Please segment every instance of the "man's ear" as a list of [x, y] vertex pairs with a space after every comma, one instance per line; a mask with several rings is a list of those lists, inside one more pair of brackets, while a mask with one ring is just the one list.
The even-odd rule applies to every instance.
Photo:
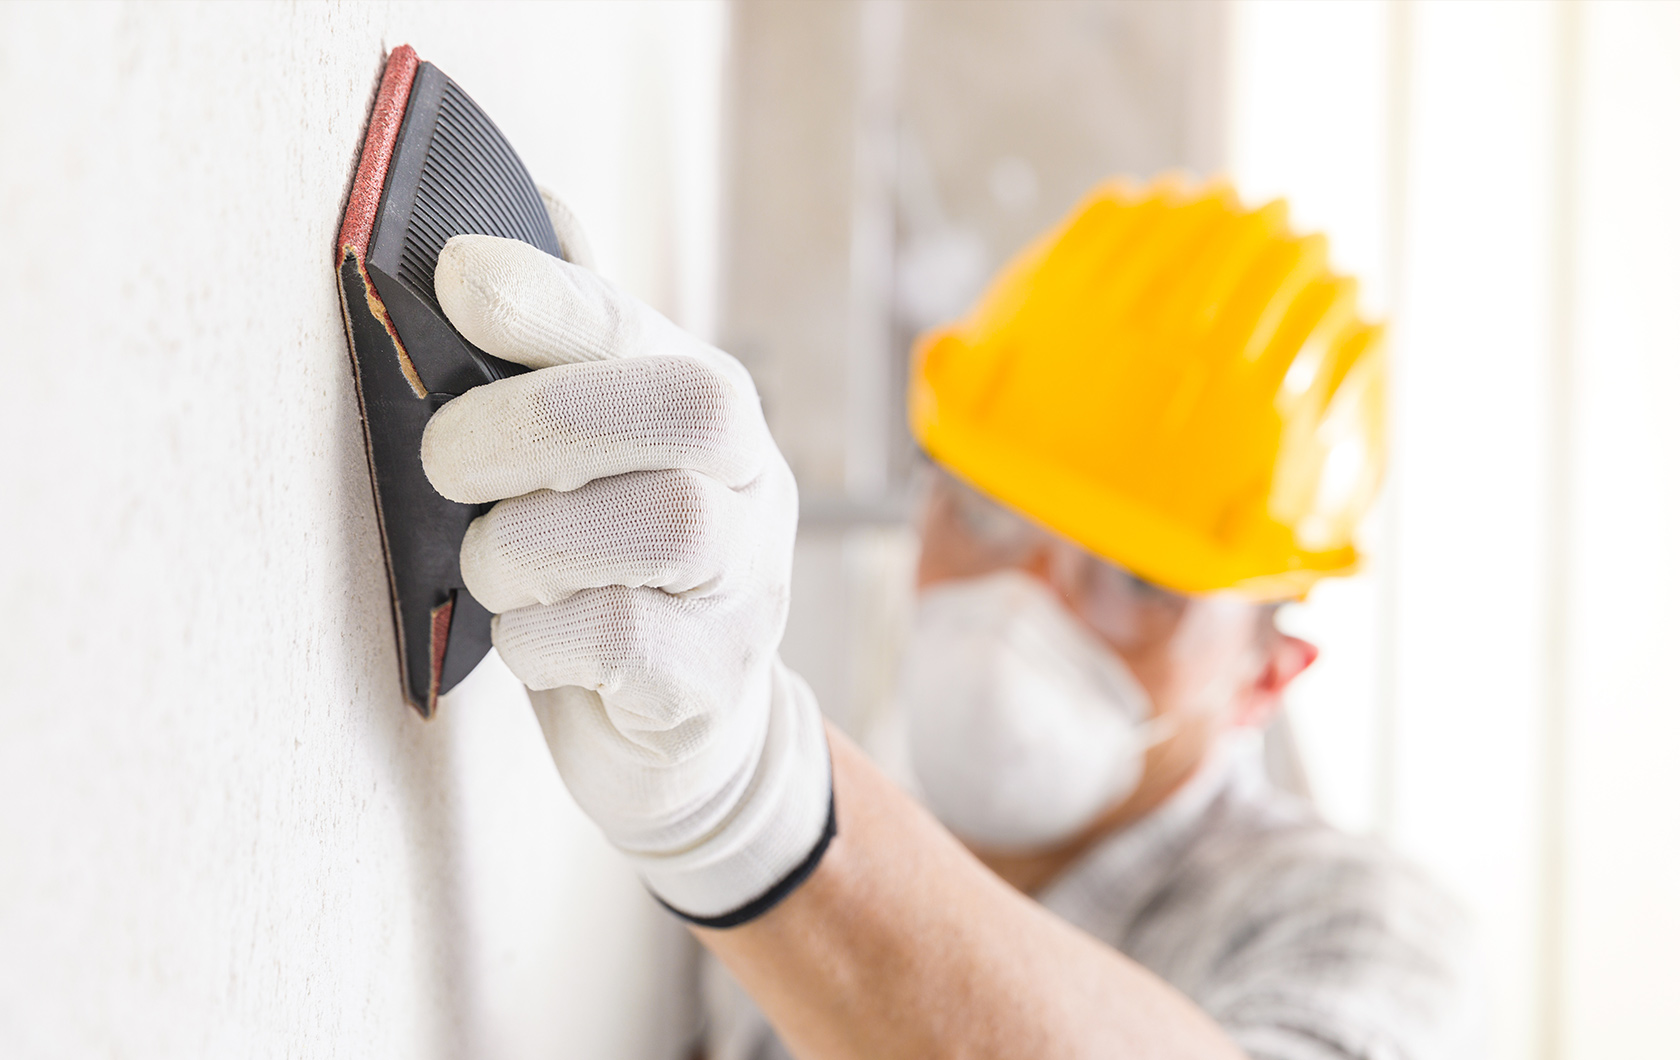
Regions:
[[1308, 641], [1280, 632], [1270, 639], [1263, 665], [1255, 677], [1247, 697], [1238, 709], [1234, 722], [1239, 726], [1259, 727], [1268, 723], [1282, 705], [1283, 694], [1291, 683], [1317, 659], [1320, 650]]

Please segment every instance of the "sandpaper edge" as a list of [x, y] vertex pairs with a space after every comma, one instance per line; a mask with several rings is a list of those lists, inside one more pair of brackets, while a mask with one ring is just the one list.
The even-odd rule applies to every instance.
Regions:
[[420, 61], [414, 49], [405, 43], [393, 50], [388, 58], [370, 117], [351, 191], [337, 240], [338, 264], [342, 264], [344, 254], [352, 249], [365, 261], [388, 170], [406, 110], [409, 96]]

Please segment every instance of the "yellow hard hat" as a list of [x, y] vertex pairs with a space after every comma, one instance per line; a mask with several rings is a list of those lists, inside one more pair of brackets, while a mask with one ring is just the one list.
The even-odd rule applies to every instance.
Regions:
[[1258, 600], [1298, 598], [1321, 577], [1351, 573], [1361, 561], [1352, 536], [1379, 486], [1385, 457], [1382, 329], [1357, 317], [1357, 283], [1329, 271], [1325, 238], [1292, 234], [1283, 201], [1247, 210], [1224, 183], [1191, 189], [1169, 176], [1142, 188], [1120, 181], [1098, 187], [1063, 223], [1007, 265], [965, 320], [923, 335], [913, 354], [908, 402], [912, 432], [933, 459], [996, 500], [1149, 581], [1187, 594], [1231, 589]]

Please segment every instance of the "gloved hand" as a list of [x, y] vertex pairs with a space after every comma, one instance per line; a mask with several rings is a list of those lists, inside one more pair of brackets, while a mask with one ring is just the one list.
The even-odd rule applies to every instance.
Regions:
[[771, 906], [813, 869], [833, 831], [830, 765], [822, 720], [812, 693], [775, 655], [787, 614], [797, 503], [793, 476], [769, 435], [751, 378], [737, 360], [697, 340], [590, 271], [513, 240], [460, 235], [444, 246], [434, 278], [439, 303], [462, 334], [487, 352], [539, 370], [476, 388], [440, 408], [425, 431], [421, 452], [427, 476], [440, 494], [462, 503], [500, 502], [470, 526], [460, 553], [465, 583], [476, 599], [495, 614], [493, 641], [507, 665], [525, 682], [561, 776], [579, 804], [634, 861], [654, 895], [690, 919], [723, 927]]

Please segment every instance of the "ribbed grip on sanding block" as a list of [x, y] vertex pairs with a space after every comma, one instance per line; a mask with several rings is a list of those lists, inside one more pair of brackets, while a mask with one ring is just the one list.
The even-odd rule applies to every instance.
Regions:
[[421, 62], [418, 67], [393, 155], [369, 250], [368, 267], [427, 392], [453, 395], [477, 385], [524, 371], [471, 345], [450, 326], [436, 299], [433, 278], [439, 253], [449, 238], [462, 234], [481, 234], [518, 239], [560, 257], [561, 250], [536, 186], [503, 134], [466, 93], [432, 64]]
[[444, 77], [428, 150], [420, 174], [407, 230], [404, 234], [398, 270], [399, 279], [436, 306], [433, 277], [438, 257], [447, 239], [459, 233], [481, 233], [521, 239], [558, 256], [560, 251], [550, 222], [528, 174], [499, 131], [454, 82]]

